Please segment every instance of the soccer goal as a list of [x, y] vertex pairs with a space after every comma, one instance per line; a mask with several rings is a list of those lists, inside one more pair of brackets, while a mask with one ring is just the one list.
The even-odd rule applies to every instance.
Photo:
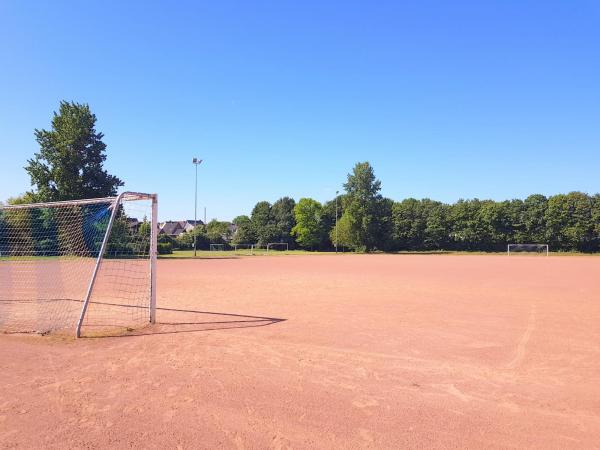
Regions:
[[245, 243], [241, 243], [239, 244], [233, 244], [234, 248], [234, 252], [242, 252], [244, 251], [249, 252], [250, 256], [254, 254], [254, 244]]
[[278, 242], [280, 243], [268, 243], [266, 247], [266, 251], [268, 254], [269, 250], [274, 250], [276, 249], [280, 251], [286, 251], [286, 253], [289, 249], [289, 247], [288, 243], [282, 242]]
[[507, 253], [510, 257], [510, 255], [516, 253], [533, 253], [542, 254], [548, 257], [549, 253], [549, 248], [548, 244], [508, 244], [507, 249]]
[[226, 250], [226, 246], [225, 244], [221, 244], [215, 243], [216, 244], [211, 243], [210, 246], [210, 251], [224, 251]]
[[78, 338], [84, 333], [100, 333], [137, 327], [155, 320], [156, 286], [157, 195], [126, 192], [116, 197], [34, 204], [0, 206], [0, 331], [45, 333], [61, 330], [72, 330]]

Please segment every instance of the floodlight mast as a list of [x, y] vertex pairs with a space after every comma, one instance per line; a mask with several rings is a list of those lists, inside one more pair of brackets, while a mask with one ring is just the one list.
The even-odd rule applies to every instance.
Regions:
[[197, 173], [198, 165], [200, 165], [201, 164], [203, 160], [195, 157], [193, 159], [193, 163], [195, 166], [195, 195], [194, 218], [194, 227], [193, 231], [194, 235], [193, 245], [194, 249], [194, 257], [196, 257], [197, 253], [196, 245], [197, 233], [196, 234], [195, 229], [197, 226], [197, 177], [198, 171]]
[[338, 253], [338, 199], [339, 191], [336, 190], [335, 209], [336, 207], [335, 226], [335, 232], [336, 230], [335, 237], [336, 235], [335, 242], [335, 252]]

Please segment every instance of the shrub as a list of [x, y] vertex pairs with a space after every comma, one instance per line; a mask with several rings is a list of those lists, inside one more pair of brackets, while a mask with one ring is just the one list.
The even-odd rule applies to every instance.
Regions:
[[157, 248], [158, 254], [172, 254], [173, 247], [171, 243], [159, 242]]

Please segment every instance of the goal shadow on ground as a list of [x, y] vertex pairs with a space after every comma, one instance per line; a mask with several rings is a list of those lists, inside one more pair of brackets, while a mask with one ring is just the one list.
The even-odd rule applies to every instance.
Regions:
[[[182, 309], [166, 308], [156, 307], [157, 320], [155, 324], [135, 329], [130, 329], [124, 333], [118, 333], [94, 334], [83, 337], [93, 338], [112, 337], [124, 337], [202, 332], [231, 329], [263, 327], [285, 321], [288, 319], [280, 318], [208, 311]], [[212, 317], [216, 320], [207, 320]]]
[[199, 256], [159, 256], [158, 259], [161, 260], [223, 260], [240, 259], [245, 256], [251, 256], [253, 255], [237, 254], [235, 255], [229, 255]]
[[[157, 308], [157, 320], [153, 328], [157, 328], [157, 331], [149, 334], [160, 334], [186, 332], [203, 331], [234, 328], [262, 327], [285, 321], [288, 319], [269, 317], [207, 311], [166, 308]], [[177, 328], [182, 327], [196, 327], [203, 326], [197, 329], [169, 330], [160, 330], [160, 328], [171, 327]], [[217, 320], [203, 320], [202, 317], [217, 317]]]

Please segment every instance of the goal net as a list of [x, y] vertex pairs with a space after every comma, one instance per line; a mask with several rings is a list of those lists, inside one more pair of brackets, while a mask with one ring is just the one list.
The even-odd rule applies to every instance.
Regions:
[[73, 330], [79, 338], [83, 329], [87, 333], [102, 333], [108, 330], [126, 329], [153, 322], [155, 314], [156, 244], [157, 227], [156, 223], [157, 195], [126, 192], [116, 197], [85, 200], [6, 206], [0, 206], [0, 331], [46, 333], [59, 330]]
[[225, 251], [226, 249], [226, 248], [225, 244], [221, 244], [211, 243], [209, 247], [210, 247], [210, 251]]
[[239, 243], [237, 244], [233, 244], [235, 254], [236, 253], [248, 254], [253, 255], [254, 253], [255, 244], [245, 243]]
[[516, 253], [533, 253], [542, 254], [548, 256], [549, 252], [549, 248], [548, 244], [508, 244], [507, 249], [507, 253], [510, 257], [510, 255]]

